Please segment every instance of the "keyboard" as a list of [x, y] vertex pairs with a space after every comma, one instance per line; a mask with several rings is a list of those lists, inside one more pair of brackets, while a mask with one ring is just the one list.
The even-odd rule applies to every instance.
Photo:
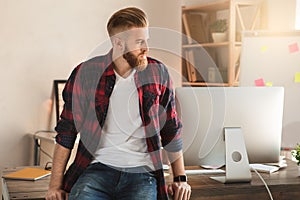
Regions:
[[267, 165], [263, 164], [250, 164], [251, 170], [253, 171], [255, 170], [259, 172], [270, 173], [272, 173], [278, 171], [280, 168], [276, 166]]
[[225, 173], [225, 170], [219, 169], [195, 169], [195, 170], [193, 169], [191, 170], [185, 170], [185, 172], [187, 175], [192, 174], [214, 174]]

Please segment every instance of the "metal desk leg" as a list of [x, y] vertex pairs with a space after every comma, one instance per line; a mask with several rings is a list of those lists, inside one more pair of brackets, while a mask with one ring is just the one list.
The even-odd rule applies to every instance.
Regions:
[[6, 183], [4, 179], [5, 178], [1, 178], [2, 188], [2, 199], [5, 200], [10, 200], [9, 194]]
[[34, 138], [34, 165], [36, 165], [36, 166], [40, 164], [40, 139], [36, 138]]

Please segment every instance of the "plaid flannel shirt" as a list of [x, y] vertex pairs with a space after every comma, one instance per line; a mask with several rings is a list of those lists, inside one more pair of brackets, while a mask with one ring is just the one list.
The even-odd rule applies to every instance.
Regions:
[[[78, 133], [80, 132], [80, 139], [76, 156], [74, 161], [65, 174], [63, 182], [63, 190], [69, 192], [76, 181], [81, 174], [94, 158], [93, 153], [97, 148], [101, 135], [101, 129], [104, 124], [108, 109], [109, 102], [109, 98], [113, 90], [116, 78], [113, 68], [112, 55], [112, 50], [107, 55], [99, 56], [82, 63], [75, 68], [71, 74], [67, 82], [63, 92], [63, 98], [65, 102], [63, 111], [55, 129], [58, 133], [56, 137], [57, 143], [72, 150]], [[160, 62], [154, 59], [148, 57], [148, 65], [146, 69], [142, 71], [137, 71], [134, 76], [139, 98], [139, 108], [142, 121], [146, 136], [147, 150], [151, 157], [155, 169], [154, 173], [157, 180], [158, 200], [168, 199], [167, 189], [164, 179], [161, 158], [161, 145], [168, 151], [175, 152], [182, 150], [181, 127], [181, 123], [177, 117], [175, 106], [175, 100], [171, 81], [166, 67]]]

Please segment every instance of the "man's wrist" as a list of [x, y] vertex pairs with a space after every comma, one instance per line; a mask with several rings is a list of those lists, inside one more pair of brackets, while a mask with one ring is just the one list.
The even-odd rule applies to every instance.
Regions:
[[185, 175], [178, 175], [180, 176], [176, 176], [173, 178], [173, 182], [187, 182], [187, 176]]

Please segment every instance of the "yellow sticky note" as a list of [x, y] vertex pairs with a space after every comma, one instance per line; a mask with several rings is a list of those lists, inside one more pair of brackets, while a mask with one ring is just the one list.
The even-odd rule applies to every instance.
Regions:
[[268, 48], [267, 46], [261, 46], [261, 52], [266, 52]]
[[273, 86], [273, 83], [271, 82], [266, 82], [265, 85], [268, 86]]
[[296, 72], [295, 74], [294, 81], [296, 83], [300, 83], [300, 72]]

